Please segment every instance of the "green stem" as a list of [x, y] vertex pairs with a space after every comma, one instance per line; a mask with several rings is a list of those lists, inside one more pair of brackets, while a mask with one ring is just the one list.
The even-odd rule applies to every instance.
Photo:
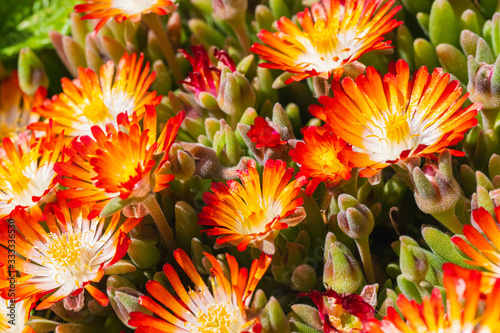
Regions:
[[370, 251], [368, 238], [364, 239], [355, 239], [360, 254], [365, 274], [366, 279], [368, 284], [372, 284], [376, 283], [373, 264]]
[[243, 51], [245, 56], [249, 54], [250, 54], [250, 42], [244, 18], [240, 18], [242, 19], [237, 19], [229, 21], [228, 22], [231, 27], [235, 33], [238, 39]]
[[483, 127], [486, 131], [490, 129], [494, 129], [496, 121], [497, 118], [500, 110], [500, 108], [495, 108], [493, 109], [482, 109], [481, 111]]
[[174, 232], [168, 223], [165, 216], [162, 211], [156, 199], [155, 194], [151, 194], [149, 197], [142, 202], [145, 205], [156, 224], [161, 235], [169, 251], [173, 252], [177, 249], [177, 245], [174, 236]]
[[454, 210], [456, 209], [454, 207], [452, 208], [440, 213], [435, 213], [431, 215], [435, 218], [448, 229], [455, 234], [459, 234], [459, 235], [463, 234], [463, 225], [455, 214]]
[[160, 47], [167, 61], [169, 67], [176, 81], [177, 82], [182, 81], [184, 78], [181, 71], [176, 59], [175, 54], [169, 39], [161, 21], [159, 15], [152, 13], [143, 16], [144, 20], [150, 28], [155, 34], [159, 41]]

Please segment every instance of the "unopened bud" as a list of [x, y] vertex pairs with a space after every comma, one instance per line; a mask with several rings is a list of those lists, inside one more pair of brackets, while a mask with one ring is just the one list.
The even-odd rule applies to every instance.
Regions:
[[19, 56], [18, 65], [18, 71], [19, 85], [24, 93], [31, 96], [34, 95], [38, 88], [42, 86], [47, 88], [49, 84], [49, 80], [42, 63], [36, 55], [30, 48], [26, 47], [26, 48], [21, 49]]
[[136, 328], [129, 325], [128, 322], [130, 319], [130, 313], [138, 311], [150, 315], [154, 315], [151, 311], [139, 304], [139, 299], [143, 294], [134, 289], [126, 287], [117, 288], [109, 287], [107, 290], [108, 296], [110, 300], [111, 305], [114, 311], [123, 324], [130, 328]]
[[403, 242], [401, 243], [400, 260], [400, 266], [402, 273], [404, 277], [413, 282], [417, 284], [424, 280], [426, 276], [429, 267], [427, 257], [424, 251], [420, 248], [416, 246], [411, 245], [407, 245]]
[[219, 19], [229, 21], [237, 20], [241, 19], [244, 20], [244, 15], [247, 9], [248, 5], [248, 0], [212, 0], [213, 10], [213, 15]]
[[177, 152], [171, 156], [169, 160], [171, 164], [171, 171], [175, 178], [181, 180], [186, 180], [192, 177], [196, 169], [196, 165], [191, 153], [183, 150], [177, 150]]
[[347, 194], [341, 194], [338, 199], [339, 205], [341, 210], [337, 217], [340, 228], [345, 234], [354, 239], [368, 239], [368, 238], [372, 231], [374, 226], [374, 218], [372, 213], [367, 206], [361, 204], [353, 197]]

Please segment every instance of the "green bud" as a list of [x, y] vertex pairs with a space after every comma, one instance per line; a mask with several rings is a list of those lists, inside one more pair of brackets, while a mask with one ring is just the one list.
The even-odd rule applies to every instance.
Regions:
[[436, 48], [436, 53], [441, 64], [446, 72], [450, 73], [457, 77], [460, 81], [464, 83], [468, 81], [467, 62], [467, 58], [460, 50], [453, 46], [449, 44], [439, 44]]
[[[318, 331], [321, 332], [323, 331], [323, 325], [317, 308], [308, 305], [302, 304], [295, 304], [291, 306], [292, 311], [304, 322], [304, 323]], [[295, 320], [293, 324], [296, 324]]]
[[286, 82], [289, 79], [293, 76], [293, 73], [289, 72], [284, 72], [278, 76], [274, 81], [272, 84], [272, 88], [277, 90], [278, 89], [284, 88], [288, 86]]
[[26, 47], [26, 48], [21, 49], [19, 56], [18, 63], [18, 71], [19, 85], [22, 91], [26, 94], [31, 96], [35, 94], [38, 88], [42, 86], [46, 88], [49, 86], [49, 80], [42, 63], [36, 55], [30, 48]]
[[418, 21], [419, 25], [424, 32], [428, 37], [429, 34], [429, 27], [430, 15], [426, 13], [420, 12], [416, 14], [417, 23]]
[[275, 297], [271, 297], [263, 310], [260, 315], [260, 318], [262, 326], [262, 332], [283, 333], [290, 333], [290, 328], [288, 320], [279, 303]]
[[426, 40], [422, 38], [418, 38], [414, 40], [415, 63], [415, 68], [419, 68], [422, 66], [427, 66], [428, 70], [431, 71], [435, 68], [439, 66], [439, 61], [434, 48], [432, 44], [431, 44]]
[[478, 34], [473, 32], [469, 30], [462, 30], [460, 38], [460, 42], [461, 46], [465, 53], [467, 57], [471, 55], [474, 56], [476, 53], [476, 48], [479, 38]]
[[136, 328], [129, 325], [128, 322], [130, 319], [130, 312], [142, 312], [149, 315], [154, 315], [151, 311], [139, 304], [139, 297], [144, 295], [143, 294], [134, 289], [126, 287], [118, 288], [109, 287], [107, 291], [111, 306], [118, 317], [127, 327], [132, 328]]
[[249, 107], [253, 107], [255, 103], [256, 97], [249, 81], [241, 74], [237, 72], [232, 73], [224, 68], [222, 71], [219, 92], [217, 99], [220, 107], [225, 113], [231, 116], [232, 120], [232, 128], [235, 128], [244, 111]]
[[433, 45], [438, 45], [442, 43], [450, 44], [458, 48], [460, 45], [459, 41], [460, 37], [460, 24], [455, 16], [452, 5], [446, 0], [436, 0], [432, 5], [430, 13], [429, 24], [429, 36]]
[[307, 264], [303, 264], [296, 267], [293, 271], [291, 278], [291, 286], [293, 290], [304, 292], [308, 291], [313, 289], [317, 281], [317, 277], [314, 268]]
[[[280, 131], [280, 133], [285, 140], [294, 139], [292, 124], [288, 115], [281, 105], [282, 104], [276, 103], [273, 108], [272, 121], [278, 125], [282, 128], [286, 129], [286, 131]], [[288, 134], [286, 135], [283, 134]]]
[[355, 240], [360, 239], [367, 239], [373, 230], [374, 224], [374, 218], [372, 213], [366, 206], [361, 204], [353, 197], [347, 194], [341, 194], [338, 199], [341, 210], [337, 217], [339, 226], [344, 233]]
[[424, 280], [428, 270], [429, 266], [427, 257], [424, 251], [418, 247], [412, 245], [408, 246], [402, 242], [401, 245], [400, 262], [400, 266], [403, 276], [407, 279], [417, 284]]
[[150, 268], [156, 265], [160, 262], [162, 255], [159, 249], [149, 243], [139, 240], [132, 240], [130, 244], [127, 252], [134, 263], [137, 267], [144, 268]]
[[268, 301], [264, 291], [260, 289], [258, 289], [254, 294], [251, 306], [251, 313], [255, 313], [259, 312], [264, 308]]
[[178, 201], [175, 205], [175, 224], [176, 240], [179, 246], [183, 249], [189, 254], [191, 249], [191, 240], [196, 237], [197, 238], [201, 238], [201, 228], [198, 224], [198, 217], [196, 212], [192, 206], [186, 202], [182, 201]]
[[191, 178], [194, 174], [196, 167], [196, 165], [193, 157], [190, 153], [183, 150], [177, 150], [177, 152], [170, 157], [169, 161], [171, 164], [171, 171], [175, 178], [181, 180], [187, 180]]
[[74, 77], [78, 76], [78, 67], [87, 67], [86, 59], [84, 50], [70, 37], [66, 36], [62, 36], [62, 48], [64, 52], [69, 66], [68, 70], [69, 70]]
[[[471, 31], [475, 33], [476, 34], [480, 34], [481, 30], [478, 19], [477, 13], [470, 9], [466, 9], [462, 14], [460, 19], [462, 27]], [[464, 31], [463, 29], [462, 32]], [[462, 35], [461, 38], [462, 40]]]
[[477, 208], [481, 207], [486, 209], [493, 216], [495, 216], [494, 210], [495, 206], [490, 196], [490, 192], [486, 189], [483, 187], [478, 186], [477, 189], [477, 198], [476, 196], [477, 202]]
[[223, 128], [225, 135], [226, 144], [225, 147], [225, 153], [227, 157], [228, 162], [227, 166], [233, 166], [237, 165], [240, 160], [241, 156], [241, 150], [238, 141], [234, 132], [230, 126], [226, 124]]
[[246, 74], [254, 63], [254, 58], [256, 57], [252, 54], [250, 54], [242, 59], [237, 65], [235, 70], [244, 75]]

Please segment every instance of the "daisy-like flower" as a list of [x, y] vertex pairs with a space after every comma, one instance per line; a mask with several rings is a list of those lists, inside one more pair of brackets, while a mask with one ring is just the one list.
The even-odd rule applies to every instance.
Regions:
[[198, 224], [215, 227], [206, 231], [210, 235], [222, 236], [217, 239], [217, 245], [229, 243], [237, 246], [240, 251], [244, 251], [248, 245], [255, 247], [268, 254], [275, 254], [274, 240], [280, 230], [296, 225], [304, 219], [306, 213], [302, 207], [303, 199], [298, 196], [300, 189], [307, 181], [304, 177], [298, 177], [290, 182], [293, 175], [293, 168], [287, 168], [286, 163], [280, 160], [268, 160], [264, 166], [262, 185], [254, 160], [248, 160], [247, 171], [237, 171], [242, 184], [232, 180], [228, 181], [227, 185], [223, 183], [212, 183], [211, 190], [215, 193], [205, 192], [203, 198], [207, 206], [203, 207], [202, 211], [199, 216]]
[[161, 15], [165, 15], [170, 12], [168, 8], [174, 2], [166, 0], [82, 0], [86, 3], [80, 4], [75, 6], [75, 11], [81, 13], [88, 13], [81, 18], [84, 19], [98, 19], [100, 20], [95, 29], [96, 32], [102, 28], [108, 20], [114, 18], [118, 22], [122, 22], [127, 19], [129, 19], [133, 22], [138, 22], [143, 14], [154, 13]]
[[297, 18], [302, 28], [295, 25], [289, 18], [283, 17], [277, 22], [279, 32], [273, 33], [262, 29], [257, 35], [265, 45], [254, 44], [250, 50], [269, 62], [260, 64], [262, 67], [285, 70], [296, 75], [285, 82], [299, 81], [308, 77], [319, 76], [326, 79], [332, 75], [336, 81], [342, 76], [344, 70], [343, 66], [356, 60], [363, 54], [370, 51], [391, 48], [390, 41], [384, 41], [383, 35], [390, 31], [402, 23], [392, 19], [400, 7], [390, 10], [395, 0], [388, 1], [377, 11], [383, 0], [323, 0], [313, 4], [311, 8], [297, 14]]
[[[174, 252], [175, 259], [194, 284], [194, 288], [187, 291], [183, 285], [177, 273], [169, 263], [164, 266], [164, 272], [178, 296], [172, 296], [158, 281], [150, 280], [146, 285], [148, 292], [163, 305], [161, 305], [146, 295], [140, 297], [140, 304], [160, 317], [158, 318], [139, 312], [132, 312], [129, 325], [138, 327], [137, 332], [197, 332], [204, 333], [212, 332], [229, 333], [252, 332], [254, 327], [260, 327], [257, 318], [249, 318], [248, 309], [254, 290], [266, 271], [271, 261], [271, 256], [261, 254], [259, 259], [253, 261], [249, 271], [244, 268], [240, 269], [236, 260], [233, 256], [226, 254], [230, 277], [229, 280], [218, 260], [212, 255], [205, 253], [212, 266], [210, 270], [211, 289], [205, 284], [204, 280], [198, 273], [189, 257], [183, 250], [179, 249]], [[163, 307], [169, 308], [169, 312]]]
[[40, 116], [32, 111], [33, 108], [41, 104], [47, 95], [47, 91], [44, 87], [40, 87], [33, 96], [26, 95], [21, 89], [19, 84], [17, 71], [13, 71], [10, 76], [0, 82], [0, 140], [6, 138], [10, 138], [15, 141], [22, 132], [26, 131], [28, 125], [39, 120]]
[[63, 146], [63, 136], [53, 137], [50, 133], [46, 136], [38, 139], [30, 148], [24, 148], [19, 145], [16, 146], [8, 137], [3, 140], [3, 149], [5, 153], [4, 157], [0, 158], [0, 218], [7, 216], [18, 206], [28, 209], [35, 216], [41, 216], [41, 211], [37, 202], [52, 189], [55, 184], [56, 173], [54, 171], [54, 165], [60, 159]]
[[194, 94], [197, 100], [202, 106], [207, 107], [200, 102], [204, 95], [209, 94], [216, 98], [218, 97], [221, 72], [221, 66], [227, 66], [232, 73], [237, 70], [234, 62], [227, 52], [223, 50], [214, 49], [214, 56], [219, 62], [220, 66], [213, 65], [204, 46], [200, 45], [193, 45], [191, 48], [192, 56], [184, 49], [180, 50], [193, 67], [193, 71], [189, 73], [187, 78], [182, 82], [186, 90]]
[[89, 136], [83, 136], [71, 142], [71, 146], [65, 149], [64, 153], [68, 156], [68, 160], [55, 165], [59, 183], [69, 188], [58, 193], [70, 200], [69, 207], [77, 207], [89, 203], [92, 207], [91, 218], [99, 214], [112, 198], [120, 200], [124, 206], [142, 201], [153, 193], [166, 188], [174, 176], [169, 174], [161, 174], [161, 168], [168, 159], [168, 153], [175, 139], [185, 115], [184, 111], [169, 120], [157, 140], [157, 125], [156, 110], [151, 106], [147, 106], [142, 130], [135, 112], [131, 121], [125, 112], [117, 117], [117, 128], [109, 123], [105, 133], [98, 125], [92, 128], [93, 138]]
[[342, 180], [346, 180], [350, 179], [351, 173], [351, 169], [347, 164], [343, 157], [343, 152], [351, 149], [344, 140], [337, 138], [337, 136], [322, 128], [311, 126], [303, 129], [304, 138], [304, 142], [298, 142], [295, 148], [290, 151], [290, 155], [294, 161], [300, 165], [300, 172], [296, 175], [311, 178], [306, 188], [306, 194], [310, 196], [321, 182], [325, 182], [327, 188], [336, 186]]
[[[420, 68], [411, 80], [408, 65], [402, 59], [395, 64], [395, 73], [387, 73], [383, 79], [374, 68], [369, 67], [365, 75], [358, 76], [355, 81], [350, 78], [343, 79], [341, 88], [334, 91], [334, 97], [321, 96], [318, 101], [324, 106], [315, 105], [311, 107], [311, 113], [325, 116], [328, 124], [334, 133], [353, 146], [353, 152], [346, 152], [346, 159], [350, 161], [353, 167], [361, 168], [360, 175], [368, 177], [374, 175], [389, 164], [397, 162], [411, 156], [430, 156], [443, 151], [462, 140], [465, 132], [477, 124], [476, 115], [482, 104], [475, 103], [463, 109], [462, 104], [467, 100], [467, 93], [463, 97], [459, 81], [449, 82], [450, 74], [444, 74], [442, 68], [436, 68], [431, 76], [425, 67]], [[464, 156], [463, 152], [451, 151], [455, 156]]]
[[[130, 55], [125, 54], [119, 62], [115, 74], [115, 65], [111, 60], [101, 67], [98, 75], [90, 69], [79, 68], [79, 78], [72, 81], [66, 78], [61, 79], [63, 92], [50, 99], [45, 100], [41, 106], [35, 108], [34, 111], [53, 122], [53, 132], [58, 134], [64, 131], [65, 135], [72, 137], [83, 135], [90, 135], [92, 126], [98, 126], [105, 130], [106, 124], [111, 123], [115, 124], [118, 114], [126, 112], [131, 115], [135, 111], [138, 117], [142, 117], [145, 110], [145, 105], [158, 105], [162, 96], [156, 96], [156, 92], [147, 92], [156, 77], [154, 73], [149, 74], [149, 63], [142, 69], [144, 58], [143, 54], [139, 57], [135, 54]], [[29, 127], [32, 129], [44, 129], [47, 124], [38, 122]]]
[[422, 304], [418, 304], [414, 301], [410, 301], [401, 293], [397, 300], [397, 305], [404, 318], [403, 320], [393, 307], [388, 309], [386, 317], [381, 321], [372, 318], [368, 324], [368, 332], [375, 333], [421, 333], [425, 332], [454, 333], [477, 333], [500, 332], [500, 279], [496, 279], [493, 288], [490, 293], [485, 295], [480, 292], [481, 284], [485, 278], [481, 272], [462, 269], [449, 264], [443, 264], [444, 274], [443, 283], [446, 293], [446, 310], [443, 304], [443, 300], [439, 289], [434, 289], [430, 298], [425, 296]]
[[248, 131], [247, 135], [251, 140], [252, 142], [256, 143], [256, 148], [270, 147], [271, 148], [277, 148], [288, 143], [284, 139], [283, 141], [280, 134], [277, 130], [270, 126], [268, 122], [262, 117], [256, 117], [254, 123], [254, 124], [250, 126], [250, 130]]
[[33, 298], [31, 298], [18, 302], [13, 299], [5, 300], [0, 297], [0, 333], [36, 333], [31, 327], [25, 325], [27, 321], [28, 321], [31, 309], [34, 305]]
[[[47, 231], [24, 210], [17, 208], [12, 212], [11, 217], [15, 222], [17, 230], [15, 234], [17, 255], [15, 267], [22, 275], [16, 282], [15, 297], [18, 302], [33, 296], [39, 297], [50, 294], [37, 306], [37, 310], [49, 308], [52, 304], [70, 296], [79, 296], [85, 288], [97, 301], [104, 305], [108, 305], [108, 298], [89, 282], [99, 282], [102, 277], [105, 269], [122, 258], [126, 253], [130, 241], [125, 234], [142, 220], [133, 218], [119, 225], [120, 214], [115, 214], [107, 224], [104, 218], [92, 219], [87, 219], [89, 207], [69, 209], [63, 200], [59, 200], [59, 205], [49, 204], [45, 210]], [[4, 246], [8, 246], [7, 228], [9, 223], [5, 219], [0, 226], [3, 235], [0, 239], [0, 243]], [[4, 287], [1, 294], [3, 298], [8, 297], [10, 290]]]
[[364, 332], [364, 326], [368, 319], [374, 317], [375, 309], [359, 295], [355, 294], [339, 294], [331, 289], [323, 293], [316, 291], [304, 294], [299, 294], [299, 296], [309, 296], [317, 307], [323, 324], [323, 332], [328, 333], [334, 332], [341, 333], [355, 333]]
[[[473, 211], [473, 217], [476, 225], [480, 230], [471, 225], [465, 225], [463, 229], [463, 233], [467, 240], [456, 236], [452, 237], [452, 241], [471, 259], [464, 262], [484, 269], [488, 272], [484, 274], [500, 279], [500, 225], [490, 214], [486, 209], [482, 207]], [[500, 207], [495, 207], [495, 213], [497, 220], [500, 218]]]

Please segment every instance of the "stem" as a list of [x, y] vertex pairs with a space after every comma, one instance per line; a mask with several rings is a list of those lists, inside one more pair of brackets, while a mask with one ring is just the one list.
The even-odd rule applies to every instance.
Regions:
[[142, 202], [149, 212], [155, 222], [157, 226], [161, 236], [165, 242], [168, 250], [172, 252], [177, 249], [177, 245], [174, 236], [173, 230], [168, 223], [156, 199], [155, 194], [151, 194], [149, 197]]
[[167, 61], [169, 67], [176, 81], [177, 82], [182, 81], [184, 78], [182, 74], [173, 50], [169, 39], [161, 21], [159, 15], [152, 13], [143, 16], [144, 20], [150, 28], [155, 34], [159, 41], [160, 47]]
[[368, 284], [373, 284], [376, 282], [372, 260], [370, 251], [368, 238], [363, 239], [355, 239], [360, 254], [365, 274], [366, 279]]
[[483, 127], [486, 131], [490, 129], [494, 129], [497, 117], [500, 110], [500, 108], [495, 108], [493, 109], [482, 109], [481, 112], [482, 117]]
[[250, 42], [247, 29], [246, 27], [244, 18], [240, 18], [242, 19], [236, 19], [229, 21], [228, 22], [231, 27], [235, 33], [238, 39], [243, 51], [245, 56], [249, 54], [250, 52]]
[[435, 218], [448, 229], [455, 234], [463, 235], [463, 225], [457, 217], [454, 212], [455, 208], [453, 206], [452, 208], [440, 213], [436, 213], [432, 214], [434, 218]]

